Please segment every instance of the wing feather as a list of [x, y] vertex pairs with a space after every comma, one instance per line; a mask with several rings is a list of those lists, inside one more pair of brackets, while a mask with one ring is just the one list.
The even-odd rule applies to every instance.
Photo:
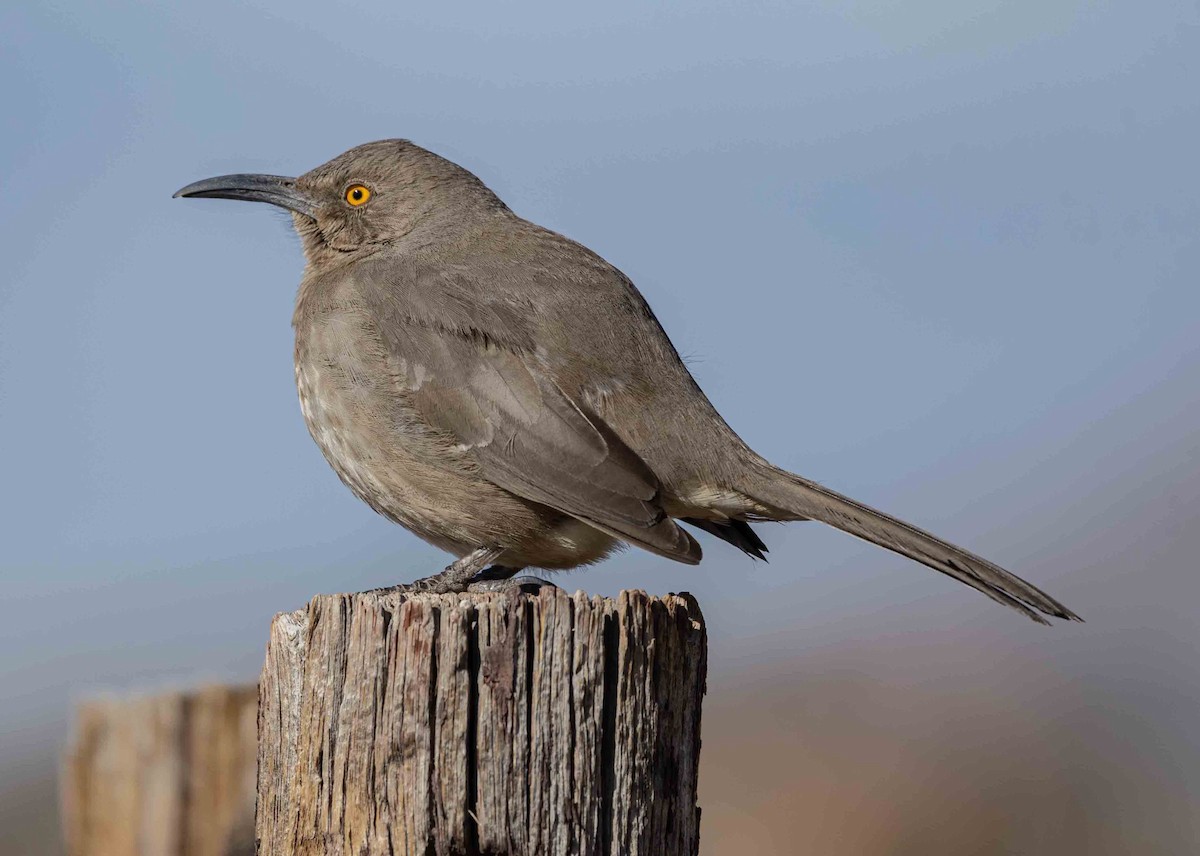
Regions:
[[449, 435], [473, 455], [486, 479], [518, 496], [553, 507], [617, 537], [669, 558], [693, 564], [700, 560], [700, 546], [665, 513], [661, 502], [659, 481], [646, 464], [596, 415], [569, 397], [531, 351], [512, 344], [519, 339], [512, 334], [494, 335], [460, 324], [446, 325], [405, 311], [396, 289], [383, 282], [361, 280], [365, 274], [375, 281], [382, 274], [378, 268], [368, 274], [360, 272], [355, 277], [378, 323], [380, 336], [399, 372], [397, 379], [403, 392], [431, 426]]

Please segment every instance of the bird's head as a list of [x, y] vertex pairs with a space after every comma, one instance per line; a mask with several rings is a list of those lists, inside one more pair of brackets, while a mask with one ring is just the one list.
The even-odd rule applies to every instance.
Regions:
[[233, 174], [202, 180], [180, 189], [173, 196], [192, 198], [218, 198], [266, 202], [291, 211], [309, 263], [331, 262], [348, 254], [360, 254], [401, 239], [423, 226], [438, 224], [443, 233], [469, 222], [477, 215], [506, 210], [502, 202], [471, 172], [406, 140], [385, 140], [360, 145], [296, 178], [261, 174]]

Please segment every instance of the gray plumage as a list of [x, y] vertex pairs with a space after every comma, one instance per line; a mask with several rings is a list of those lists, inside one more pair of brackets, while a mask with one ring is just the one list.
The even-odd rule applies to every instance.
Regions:
[[514, 215], [474, 174], [405, 140], [390, 140], [361, 145], [296, 179], [266, 176], [226, 176], [192, 184], [177, 194], [267, 201], [290, 209], [308, 261], [294, 310], [296, 380], [307, 427], [340, 478], [373, 509], [460, 558], [482, 549], [503, 568], [563, 569], [598, 561], [622, 541], [691, 565], [701, 560], [700, 546], [678, 523], [692, 524], [761, 559], [766, 548], [750, 522], [815, 519], [899, 553], [961, 581], [1040, 622], [1042, 614], [1077, 620], [1077, 616], [1038, 589], [991, 563], [919, 529], [773, 466], [750, 449], [723, 420], [694, 381], [643, 297], [621, 272], [584, 246]]

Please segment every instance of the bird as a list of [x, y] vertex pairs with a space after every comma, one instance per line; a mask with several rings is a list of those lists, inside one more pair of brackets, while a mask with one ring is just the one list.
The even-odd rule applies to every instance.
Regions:
[[1045, 625], [1048, 616], [1079, 622], [1079, 616], [1030, 583], [966, 549], [768, 462], [738, 436], [703, 393], [642, 294], [620, 270], [580, 243], [518, 216], [471, 171], [406, 139], [388, 139], [362, 144], [297, 177], [256, 174], [223, 175], [186, 185], [174, 196], [263, 202], [289, 210], [306, 260], [293, 312], [295, 375], [301, 410], [309, 432], [342, 482], [375, 511], [457, 558], [443, 571], [391, 589], [456, 593], [487, 582], [504, 584], [526, 568], [557, 571], [596, 563], [624, 544], [685, 564], [699, 563], [702, 549], [687, 527], [708, 533], [757, 559], [768, 550], [753, 524], [768, 521], [818, 521], [922, 563]]

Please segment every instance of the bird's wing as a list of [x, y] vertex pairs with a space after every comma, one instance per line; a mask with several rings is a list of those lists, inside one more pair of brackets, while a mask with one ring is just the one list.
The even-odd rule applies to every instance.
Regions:
[[473, 455], [486, 479], [518, 496], [550, 506], [624, 540], [674, 560], [695, 564], [701, 557], [699, 545], [664, 512], [659, 496], [660, 484], [651, 470], [598, 416], [570, 399], [531, 353], [496, 341], [501, 338], [461, 324], [450, 326], [413, 313], [393, 289], [362, 288], [404, 395], [430, 426], [445, 433]]

